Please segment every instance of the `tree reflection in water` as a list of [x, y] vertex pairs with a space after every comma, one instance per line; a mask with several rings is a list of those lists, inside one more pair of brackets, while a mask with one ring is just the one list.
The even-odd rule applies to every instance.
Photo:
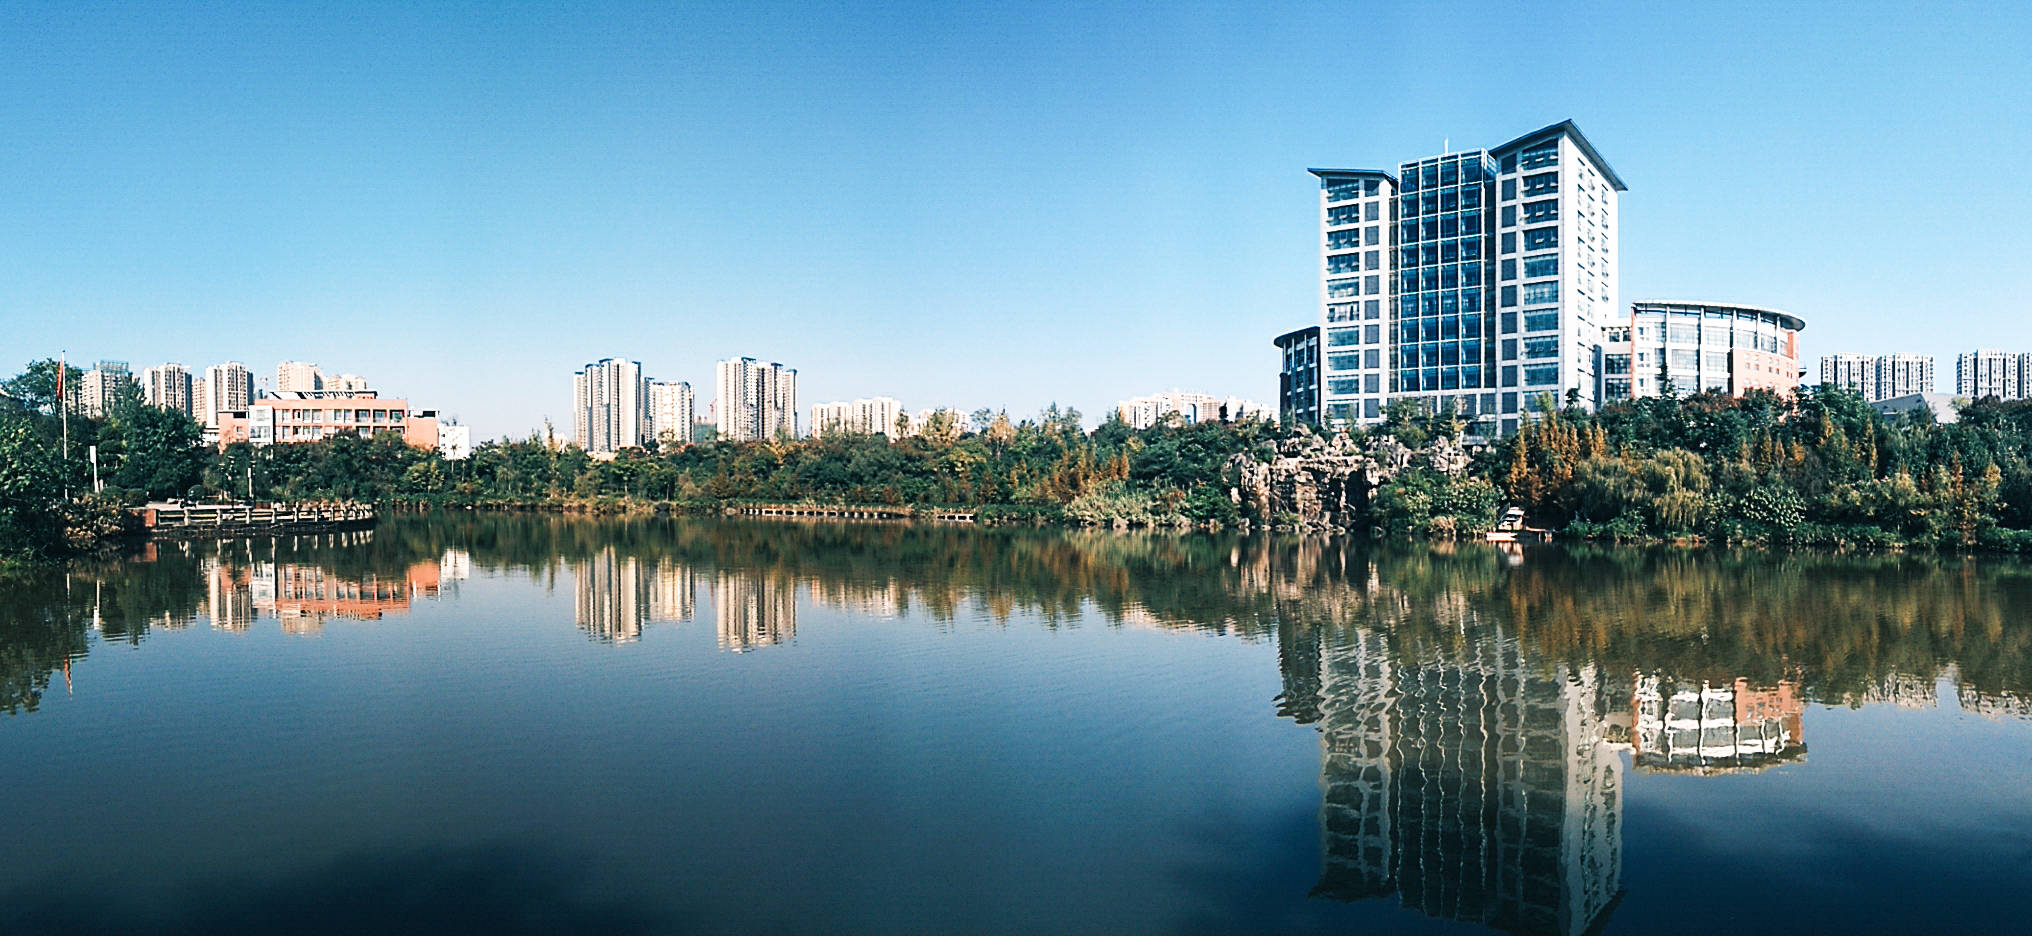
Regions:
[[950, 628], [962, 620], [1066, 628], [1097, 617], [1115, 626], [1148, 626], [1276, 642], [1284, 686], [1274, 712], [1321, 732], [1323, 870], [1313, 893], [1343, 901], [1389, 895], [1429, 915], [1533, 933], [1581, 933], [1609, 913], [1620, 889], [1623, 767], [1704, 775], [1765, 769], [1806, 758], [1806, 703], [1936, 705], [1936, 685], [1951, 685], [1961, 709], [1993, 716], [2032, 715], [2032, 567], [2010, 560], [1897, 555], [1782, 554], [1552, 547], [1510, 555], [1479, 547], [1385, 547], [1318, 538], [988, 530], [947, 526], [456, 514], [392, 518], [370, 533], [154, 545], [134, 557], [11, 578], [0, 601], [0, 709], [34, 713], [56, 674], [87, 661], [95, 642], [141, 643], [157, 630], [196, 624], [239, 631], [273, 619], [285, 630], [312, 635], [329, 622], [400, 614], [418, 601], [451, 594], [473, 573], [522, 575], [553, 589], [569, 578], [576, 623], [592, 641], [621, 644], [694, 619], [703, 589], [722, 650], [776, 652], [795, 641], [800, 604]]

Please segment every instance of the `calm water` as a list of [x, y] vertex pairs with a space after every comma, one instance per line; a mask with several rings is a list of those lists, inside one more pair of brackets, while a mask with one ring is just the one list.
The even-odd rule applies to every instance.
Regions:
[[0, 584], [0, 929], [9, 932], [1513, 932], [2022, 931], [2032, 879], [2032, 567], [1998, 561], [1620, 551], [1372, 548], [1315, 540], [705, 521], [610, 522], [461, 516], [396, 519], [367, 534], [161, 546], [129, 560]]

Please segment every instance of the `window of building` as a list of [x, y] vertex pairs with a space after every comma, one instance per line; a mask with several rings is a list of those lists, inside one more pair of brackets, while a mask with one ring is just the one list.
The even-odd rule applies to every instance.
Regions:
[[1501, 239], [1500, 249], [1501, 253], [1508, 254], [1516, 252], [1516, 234], [1513, 232], [1505, 232], [1500, 235]]
[[1511, 200], [1517, 198], [1517, 183], [1515, 178], [1504, 179], [1501, 184], [1501, 197], [1505, 200]]
[[1500, 272], [1500, 279], [1504, 281], [1509, 281], [1517, 279], [1517, 262], [1513, 259], [1502, 259], [1499, 266]]
[[1534, 223], [1555, 220], [1559, 217], [1557, 199], [1547, 199], [1539, 201], [1523, 203], [1525, 223]]
[[1367, 245], [1373, 246], [1380, 243], [1379, 226], [1371, 225], [1365, 229], [1365, 241]]
[[[1362, 401], [1364, 418], [1371, 419], [1379, 418], [1379, 400], [1371, 398]], [[1376, 392], [1375, 387], [1371, 385], [1370, 392]], [[1369, 378], [1372, 384], [1375, 378], [1373, 376]]]
[[1516, 223], [1516, 207], [1513, 205], [1505, 205], [1500, 209], [1501, 225], [1504, 227], [1513, 227]]
[[[1379, 375], [1371, 373], [1363, 376], [1365, 392], [1372, 393], [1379, 392], [1380, 379]], [[1368, 403], [1371, 416], [1375, 415], [1374, 410], [1377, 402], [1371, 399]], [[1367, 353], [1373, 355], [1376, 353], [1372, 351]], [[1374, 367], [1374, 361], [1370, 365]]]
[[1359, 278], [1349, 278], [1347, 279], [1329, 281], [1327, 285], [1327, 295], [1331, 298], [1341, 298], [1359, 295]]
[[1347, 378], [1334, 378], [1327, 381], [1328, 393], [1335, 396], [1346, 396], [1358, 393], [1359, 379], [1354, 377]]
[[1537, 360], [1557, 358], [1559, 353], [1559, 339], [1555, 337], [1537, 337], [1523, 339], [1523, 357], [1528, 360]]
[[1527, 197], [1556, 192], [1558, 188], [1558, 172], [1544, 172], [1523, 177], [1523, 194]]
[[1666, 327], [1667, 341], [1674, 343], [1696, 344], [1698, 340], [1698, 329], [1696, 325], [1672, 323]]
[[1471, 239], [1460, 242], [1460, 258], [1465, 261], [1474, 261], [1480, 259], [1482, 252], [1482, 243], [1480, 239]]
[[1539, 386], [1557, 384], [1559, 379], [1559, 366], [1555, 364], [1525, 366], [1523, 370], [1524, 381], [1526, 386]]
[[1555, 139], [1533, 147], [1522, 152], [1518, 159], [1517, 167], [1524, 170], [1558, 165], [1558, 140]]
[[1365, 204], [1365, 220], [1371, 222], [1378, 221], [1380, 213], [1380, 202], [1372, 201]]
[[1365, 254], [1364, 263], [1370, 269], [1376, 269], [1379, 265], [1379, 251], [1375, 250], [1368, 250]]
[[1537, 304], [1554, 303], [1558, 301], [1559, 292], [1557, 280], [1526, 284], [1523, 288], [1523, 302], [1528, 305]]
[[1505, 312], [1501, 314], [1501, 332], [1508, 334], [1514, 334], [1517, 330], [1518, 321], [1516, 312]]
[[1528, 313], [1524, 317], [1524, 330], [1528, 332], [1549, 331], [1556, 331], [1559, 327], [1559, 312], [1555, 310], [1548, 310]]
[[[1518, 376], [1518, 368], [1513, 365], [1501, 367], [1501, 374], [1502, 386], [1507, 387], [1513, 387], [1517, 386]], [[1511, 395], [1513, 399], [1515, 395]]]
[[1361, 219], [1359, 205], [1348, 205], [1329, 208], [1327, 215], [1327, 225], [1332, 226], [1340, 226], [1359, 223]]
[[1338, 274], [1358, 271], [1360, 267], [1360, 259], [1358, 254], [1347, 254], [1343, 255], [1330, 255], [1327, 259], [1327, 273], [1332, 274]]
[[1360, 246], [1360, 231], [1352, 229], [1329, 232], [1327, 236], [1327, 246], [1329, 250], [1345, 249]]
[[1342, 347], [1360, 344], [1360, 328], [1338, 328], [1328, 330], [1327, 343], [1329, 347]]
[[1558, 275], [1558, 256], [1554, 254], [1534, 257], [1526, 257], [1524, 263], [1524, 276], [1528, 278]]
[[1524, 250], [1535, 250], [1556, 248], [1559, 243], [1557, 227], [1549, 227], [1523, 231]]
[[1349, 371], [1358, 369], [1360, 365], [1360, 356], [1359, 351], [1341, 354], [1327, 354], [1327, 366], [1330, 371]]
[[1517, 287], [1513, 286], [1502, 286], [1500, 292], [1500, 305], [1504, 307], [1512, 307], [1517, 305]]
[[1698, 367], [1698, 352], [1692, 350], [1678, 349], [1671, 349], [1668, 353], [1668, 363], [1671, 370], [1684, 373], [1690, 376]]
[[1375, 319], [1379, 317], [1380, 313], [1380, 305], [1379, 300], [1372, 299], [1364, 301], [1364, 319]]
[[1359, 197], [1362, 185], [1357, 181], [1325, 181], [1324, 186], [1328, 203], [1334, 203], [1349, 201]]
[[1503, 360], [1508, 361], [1516, 360], [1518, 351], [1518, 343], [1516, 339], [1503, 339], [1501, 342], [1501, 355]]
[[1375, 195], [1379, 193], [1380, 180], [1374, 179], [1365, 179], [1364, 184], [1365, 195]]
[[1368, 295], [1377, 295], [1381, 292], [1379, 275], [1369, 275], [1364, 278], [1364, 293]]

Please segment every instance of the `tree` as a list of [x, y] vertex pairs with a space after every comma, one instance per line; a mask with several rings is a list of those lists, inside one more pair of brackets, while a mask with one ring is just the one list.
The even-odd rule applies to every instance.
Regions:
[[157, 407], [141, 406], [119, 416], [112, 427], [118, 443], [119, 464], [110, 477], [110, 484], [136, 492], [147, 498], [182, 497], [201, 481], [209, 453], [204, 447], [201, 427], [186, 414]]

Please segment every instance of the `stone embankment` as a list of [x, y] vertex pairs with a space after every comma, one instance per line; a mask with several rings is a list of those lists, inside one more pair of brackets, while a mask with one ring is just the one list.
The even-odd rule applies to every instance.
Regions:
[[1269, 518], [1274, 525], [1313, 529], [1353, 529], [1360, 526], [1374, 490], [1400, 473], [1422, 465], [1451, 477], [1461, 475], [1469, 466], [1470, 454], [1451, 439], [1442, 439], [1426, 449], [1411, 449], [1387, 435], [1359, 444], [1344, 435], [1307, 435], [1279, 441], [1269, 453], [1240, 453], [1231, 457], [1226, 466], [1227, 475], [1235, 480], [1230, 494], [1247, 515]]

